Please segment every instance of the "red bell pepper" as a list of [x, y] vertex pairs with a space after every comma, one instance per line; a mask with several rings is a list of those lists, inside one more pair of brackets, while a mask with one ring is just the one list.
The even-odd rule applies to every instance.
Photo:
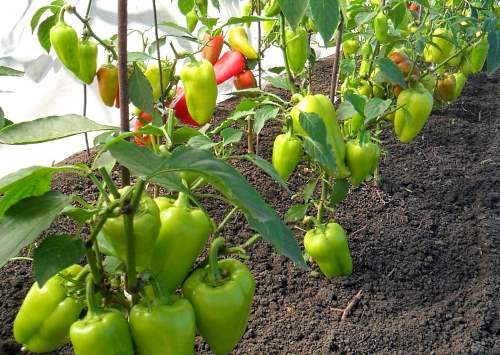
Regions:
[[[152, 121], [152, 116], [145, 112], [140, 112], [137, 119], [135, 120], [134, 125], [134, 132], [138, 132], [140, 128], [144, 126], [147, 122], [148, 123]], [[135, 141], [137, 145], [142, 146], [144, 145], [142, 141], [148, 142], [152, 139], [149, 135], [141, 134], [142, 142], [138, 137], [134, 137], [134, 141]]]
[[208, 32], [204, 36], [203, 40], [208, 42], [203, 48], [201, 52], [203, 58], [209, 60], [212, 64], [216, 64], [218, 60], [221, 53], [224, 42], [224, 39], [223, 35], [217, 35], [212, 38]]
[[[217, 84], [223, 83], [229, 79], [240, 73], [244, 70], [246, 65], [244, 56], [240, 53], [235, 51], [228, 51], [215, 63], [214, 68]], [[200, 126], [190, 115], [187, 108], [186, 97], [182, 88], [177, 88], [176, 94], [168, 106], [174, 109], [176, 117], [184, 123], [193, 126]]]
[[233, 82], [234, 85], [237, 90], [247, 89], [252, 88], [256, 88], [257, 84], [256, 79], [251, 70], [245, 70], [235, 76]]

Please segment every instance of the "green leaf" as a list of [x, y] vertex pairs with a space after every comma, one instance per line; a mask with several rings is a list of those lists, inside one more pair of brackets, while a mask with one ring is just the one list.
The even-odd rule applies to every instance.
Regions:
[[0, 250], [0, 267], [4, 265], [9, 259], [15, 256], [26, 246], [33, 242], [44, 230], [48, 228], [57, 216], [70, 202], [70, 198], [59, 192], [50, 191], [42, 196], [24, 199], [12, 206], [0, 220]]
[[44, 50], [48, 53], [49, 53], [51, 47], [50, 38], [50, 30], [55, 24], [56, 20], [56, 16], [54, 15], [45, 19], [40, 25], [37, 32], [37, 36], [40, 44]]
[[304, 189], [303, 190], [303, 195], [304, 201], [308, 202], [311, 198], [312, 197], [317, 185], [318, 181], [318, 179], [314, 179], [314, 180], [305, 185]]
[[5, 115], [3, 110], [0, 106], [0, 130], [5, 127], [13, 124], [13, 122], [6, 118], [5, 119]]
[[337, 28], [340, 20], [340, 12], [337, 0], [309, 0], [312, 18], [317, 27], [319, 32], [321, 35], [326, 47]]
[[346, 95], [345, 100], [351, 104], [355, 111], [357, 111], [359, 114], [364, 115], [365, 106], [366, 102], [363, 96], [356, 94], [350, 94]]
[[224, 27], [237, 24], [245, 24], [253, 22], [259, 22], [268, 20], [272, 19], [267, 17], [261, 16], [242, 16], [240, 17], [231, 17], [220, 27]]
[[258, 136], [265, 125], [265, 124], [268, 120], [276, 118], [280, 110], [279, 107], [277, 107], [273, 105], [266, 105], [256, 110], [254, 120], [254, 133]]
[[50, 190], [53, 172], [69, 172], [82, 171], [76, 167], [53, 167], [31, 166], [33, 167], [26, 168], [5, 176], [0, 179], [0, 195], [4, 194], [0, 199], [0, 219], [9, 208], [25, 198], [35, 196], [41, 196]]
[[383, 100], [380, 98], [371, 98], [366, 104], [364, 110], [364, 115], [366, 119], [370, 119], [375, 118], [381, 115], [386, 112], [386, 111], [390, 106], [392, 102], [392, 100], [388, 99], [387, 100]]
[[131, 102], [137, 107], [143, 111], [152, 115], [153, 113], [153, 102], [152, 89], [151, 85], [148, 80], [135, 62], [134, 64], [134, 69], [131, 76], [129, 80], [129, 87], [128, 91]]
[[343, 101], [339, 106], [336, 112], [337, 118], [337, 120], [342, 121], [343, 121], [350, 118], [355, 115], [357, 111], [351, 103], [351, 102], [347, 101]]
[[359, 27], [371, 21], [377, 14], [376, 12], [359, 12], [355, 17], [355, 21], [358, 27]]
[[219, 143], [213, 142], [209, 137], [200, 134], [189, 139], [187, 145], [193, 148], [204, 150], [208, 150], [217, 145]]
[[489, 76], [493, 75], [500, 67], [500, 30], [493, 31], [495, 32], [490, 32], [488, 36], [489, 48], [487, 59], [487, 71]]
[[50, 116], [13, 124], [0, 130], [0, 143], [12, 145], [40, 143], [63, 138], [86, 132], [112, 130], [118, 130], [117, 127], [102, 125], [91, 120], [83, 116], [74, 114], [59, 116]]
[[39, 22], [41, 17], [46, 11], [50, 9], [51, 6], [43, 6], [36, 11], [32, 17], [30, 23], [32, 33], [33, 33]]
[[307, 135], [304, 139], [304, 148], [307, 154], [315, 161], [319, 163], [329, 171], [335, 171], [337, 170], [335, 158], [333, 154], [333, 148], [328, 144], [325, 124], [319, 115], [315, 113], [300, 112], [300, 123], [303, 129], [306, 131]]
[[190, 127], [180, 127], [173, 132], [173, 136], [172, 138], [174, 147], [175, 146], [186, 143], [189, 139], [195, 136], [201, 135], [201, 134], [197, 129]]
[[33, 268], [36, 282], [37, 282], [40, 288], [42, 288], [46, 281], [59, 272], [68, 267], [79, 262], [84, 256], [86, 251], [83, 241], [80, 239], [76, 239], [68, 235], [61, 235], [59, 236], [51, 236], [42, 241], [42, 243], [35, 249], [33, 259]]
[[143, 149], [132, 143], [120, 141], [110, 147], [110, 151], [120, 164], [124, 165], [137, 175], [147, 177], [149, 181], [168, 188], [179, 189], [184, 189], [181, 182], [172, 178], [172, 173], [180, 171], [190, 171], [200, 175], [226, 197], [229, 201], [243, 212], [251, 228], [257, 231], [266, 240], [272, 243], [274, 247], [279, 253], [288, 257], [302, 267], [307, 267], [301, 258], [300, 249], [294, 235], [279, 218], [275, 211], [263, 201], [261, 197], [237, 170], [227, 163], [214, 157], [210, 152], [183, 146], [176, 148], [170, 157], [161, 157], [148, 150]]
[[403, 22], [405, 18], [406, 14], [407, 11], [406, 6], [404, 1], [400, 1], [397, 5], [389, 9], [388, 15], [390, 19], [394, 25], [395, 28], [399, 28], [399, 27]]
[[309, 2], [308, 0], [278, 0], [281, 9], [286, 19], [294, 31], [297, 26], [305, 13]]
[[277, 88], [279, 88], [290, 91], [291, 87], [289, 82], [285, 76], [279, 76], [273, 77], [267, 76], [262, 79], [268, 82], [273, 86]]
[[4, 66], [0, 66], [0, 76], [15, 76], [19, 77], [24, 75], [24, 72], [8, 67]]
[[91, 219], [93, 217], [99, 213], [99, 209], [88, 209], [70, 206], [65, 207], [62, 211], [61, 214], [69, 217], [80, 223], [85, 223]]
[[289, 208], [285, 214], [285, 221], [288, 222], [294, 223], [299, 221], [303, 219], [306, 213], [308, 208], [308, 204], [298, 204]]
[[375, 65], [381, 70], [377, 76], [381, 76], [382, 80], [389, 81], [390, 83], [399, 85], [404, 88], [406, 87], [405, 79], [403, 75], [399, 69], [396, 64], [395, 64], [388, 58], [377, 58], [375, 61]]
[[242, 130], [229, 127], [221, 131], [221, 133], [223, 140], [223, 146], [225, 146], [231, 144], [238, 143], [241, 139], [243, 134]]
[[334, 206], [341, 202], [346, 196], [348, 192], [349, 186], [347, 179], [336, 179], [330, 197], [330, 206]]
[[247, 154], [242, 156], [247, 160], [253, 163], [260, 168], [267, 174], [270, 176], [281, 186], [288, 192], [290, 193], [290, 191], [287, 184], [275, 169], [273, 165], [266, 160], [259, 156], [255, 154]]
[[194, 0], [179, 0], [178, 3], [178, 7], [181, 13], [184, 15], [188, 14], [194, 7]]
[[145, 53], [141, 52], [128, 52], [127, 55], [127, 60], [130, 64], [130, 62], [142, 61], [146, 61], [154, 58]]
[[104, 168], [110, 174], [112, 170], [116, 163], [116, 161], [109, 152], [105, 151], [101, 153], [100, 153], [94, 161], [93, 164], [93, 168], [95, 169]]

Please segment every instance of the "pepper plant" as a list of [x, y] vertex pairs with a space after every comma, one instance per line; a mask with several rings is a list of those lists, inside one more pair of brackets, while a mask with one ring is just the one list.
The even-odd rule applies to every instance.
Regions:
[[[186, 17], [184, 24], [158, 22], [154, 0], [154, 31], [141, 32], [143, 51], [127, 52], [127, 1], [118, 1], [119, 35], [103, 40], [90, 26], [91, 1], [84, 17], [72, 6], [56, 0], [36, 11], [31, 23], [45, 51], [53, 50], [70, 75], [85, 85], [97, 78], [102, 104], [120, 109], [121, 127], [101, 125], [77, 113], [12, 124], [0, 113], [0, 144], [35, 144], [82, 133], [101, 132], [94, 141], [96, 155], [93, 164], [26, 168], [0, 179], [0, 240], [5, 243], [0, 253], [0, 267], [34, 242], [33, 267], [36, 281], [26, 296], [14, 323], [14, 337], [27, 350], [41, 353], [55, 350], [70, 340], [76, 354], [192, 354], [197, 330], [215, 354], [227, 354], [236, 346], [246, 328], [257, 283], [245, 263], [248, 248], [262, 238], [301, 268], [312, 260], [326, 277], [350, 275], [354, 270], [346, 231], [330, 217], [349, 190], [370, 179], [378, 182], [384, 130], [392, 130], [403, 144], [418, 138], [434, 106], [454, 102], [460, 95], [468, 75], [480, 72], [487, 61], [488, 74], [499, 68], [498, 5], [489, 0], [480, 3], [460, 0], [378, 1], [251, 0], [243, 2], [241, 14], [222, 23], [208, 14], [220, 8], [217, 0], [177, 1], [178, 8]], [[304, 230], [304, 255], [291, 231], [229, 162], [235, 159], [250, 160], [289, 192], [287, 181], [300, 174], [306, 183], [292, 197], [298, 200], [286, 213], [285, 220]], [[329, 96], [312, 92], [311, 75], [315, 62], [312, 41], [336, 49]], [[50, 190], [54, 173], [77, 174], [92, 182], [99, 195], [95, 201]], [[218, 85], [232, 78], [236, 95], [243, 98], [231, 115], [214, 124]], [[274, 141], [271, 163], [256, 154], [253, 143], [269, 120], [277, 120], [283, 129]], [[256, 234], [240, 245], [229, 245], [223, 236], [224, 226], [240, 212]], [[37, 239], [60, 215], [71, 219], [77, 227], [71, 235], [50, 235], [37, 244]], [[232, 206], [221, 222], [213, 221], [200, 201], [209, 197]], [[159, 26], [173, 30], [198, 47], [194, 52], [181, 51], [169, 41], [169, 35], [158, 35]], [[261, 59], [270, 46], [280, 47], [284, 64], [263, 73]], [[290, 100], [262, 89], [262, 78], [290, 94]], [[81, 34], [65, 23], [65, 16], [76, 16], [84, 25]], [[246, 127], [248, 154], [235, 154]], [[122, 187], [112, 178], [117, 163], [120, 167]], [[253, 23], [258, 31], [256, 47], [250, 40]], [[204, 185], [209, 184], [217, 191], [209, 194]], [[201, 258], [202, 252], [209, 243], [208, 257]], [[133, 115], [128, 114], [130, 102], [136, 107]], [[0, 73], [18, 75], [6, 67]], [[99, 48], [107, 59], [98, 61]], [[129, 120], [134, 119], [134, 130], [129, 130]], [[225, 39], [231, 50], [224, 51]]]

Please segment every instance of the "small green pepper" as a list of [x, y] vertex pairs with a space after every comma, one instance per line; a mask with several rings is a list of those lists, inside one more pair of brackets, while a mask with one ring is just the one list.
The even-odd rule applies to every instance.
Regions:
[[198, 329], [212, 351], [217, 355], [228, 354], [242, 337], [246, 328], [255, 290], [255, 282], [248, 268], [238, 260], [232, 259], [217, 260], [218, 250], [224, 246], [224, 239], [220, 237], [214, 240], [209, 251], [209, 263], [207, 267], [195, 270], [183, 285], [183, 293], [193, 306], [196, 314], [196, 322]]
[[327, 226], [323, 225], [308, 231], [304, 238], [304, 246], [306, 251], [314, 260], [318, 265], [323, 274], [328, 277], [350, 275], [352, 272], [352, 261], [350, 253], [346, 234], [342, 226], [336, 223], [328, 223]]

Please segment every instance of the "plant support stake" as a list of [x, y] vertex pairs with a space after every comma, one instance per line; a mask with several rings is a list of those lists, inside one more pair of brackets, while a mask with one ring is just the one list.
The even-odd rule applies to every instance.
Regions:
[[343, 23], [344, 21], [342, 13], [340, 16], [340, 20], [337, 31], [336, 45], [332, 76], [331, 79], [330, 93], [329, 95], [332, 102], [335, 106], [336, 100], [336, 94], [337, 90], [340, 64], [341, 45], [343, 34]]
[[[120, 109], [121, 132], [129, 132], [130, 128], [129, 123], [129, 113], [128, 80], [127, 57], [127, 0], [119, 0], [118, 5], [118, 59], [119, 81]], [[130, 185], [130, 172], [125, 166], [120, 166], [121, 170], [122, 186], [126, 186]]]

